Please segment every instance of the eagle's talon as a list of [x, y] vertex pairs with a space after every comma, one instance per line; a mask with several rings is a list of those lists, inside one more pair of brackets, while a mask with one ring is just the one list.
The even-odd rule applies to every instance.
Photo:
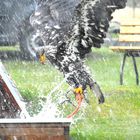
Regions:
[[79, 87], [74, 89], [75, 98], [77, 102], [78, 105], [75, 109], [71, 114], [67, 116], [67, 118], [71, 118], [72, 117], [77, 113], [78, 113], [79, 110], [83, 99], [84, 98], [83, 91], [82, 87]]

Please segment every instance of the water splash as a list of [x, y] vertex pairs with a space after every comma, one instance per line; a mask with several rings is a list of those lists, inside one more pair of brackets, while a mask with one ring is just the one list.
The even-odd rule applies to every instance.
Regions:
[[33, 117], [39, 117], [39, 118], [43, 117], [48, 118], [56, 118], [61, 117], [62, 119], [63, 115], [63, 111], [60, 111], [59, 109], [59, 105], [61, 99], [63, 99], [59, 97], [63, 97], [59, 94], [63, 93], [61, 91], [61, 87], [65, 81], [65, 79], [58, 85], [47, 95], [45, 105], [44, 103], [43, 108], [40, 113], [36, 116]]
[[[71, 100], [71, 102], [67, 101], [69, 99], [66, 96], [66, 92], [63, 87], [62, 87], [65, 82], [65, 78], [61, 83], [50, 92], [45, 99], [46, 99], [45, 104], [44, 104], [42, 109], [39, 114], [34, 116], [36, 118], [43, 118], [45, 117], [47, 119], [62, 118], [66, 118], [68, 114], [72, 112], [70, 111], [75, 109], [74, 105], [77, 106], [74, 95], [72, 92], [68, 93], [71, 95], [68, 95], [70, 100]], [[79, 111], [73, 118], [72, 125], [73, 125], [77, 124], [75, 123], [82, 119], [85, 118], [85, 110], [87, 106], [87, 103], [84, 101], [83, 100], [81, 107]], [[67, 89], [67, 91], [71, 91], [71, 88], [71, 87]]]

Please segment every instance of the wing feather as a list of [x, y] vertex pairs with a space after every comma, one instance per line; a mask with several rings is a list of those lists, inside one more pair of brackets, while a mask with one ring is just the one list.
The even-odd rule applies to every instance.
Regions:
[[[90, 52], [92, 47], [95, 47], [100, 48], [103, 42], [109, 27], [109, 22], [112, 18], [112, 13], [117, 9], [119, 9], [125, 7], [126, 1], [127, 0], [52, 0], [39, 0], [41, 1], [36, 11], [31, 20], [33, 25], [35, 22], [35, 28], [39, 29], [40, 30], [40, 34], [45, 43], [45, 45], [52, 45], [57, 47], [58, 46], [64, 43], [66, 43], [67, 48], [71, 48], [73, 47], [78, 50], [81, 58], [82, 58], [89, 52]], [[55, 32], [55, 34], [52, 33]]]
[[[70, 42], [71, 45], [75, 44], [78, 46], [73, 46], [77, 48], [79, 52], [81, 57], [85, 57], [83, 56], [90, 51], [91, 47], [95, 47], [100, 48], [102, 43], [104, 42], [104, 38], [106, 37], [106, 32], [107, 32], [109, 27], [109, 23], [112, 18], [112, 13], [117, 9], [124, 8], [126, 3], [126, 0], [83, 0], [79, 5], [76, 10], [76, 14], [75, 18], [76, 24], [74, 28], [73, 29], [72, 36], [69, 42]], [[79, 43], [74, 43], [74, 42], [78, 42]]]

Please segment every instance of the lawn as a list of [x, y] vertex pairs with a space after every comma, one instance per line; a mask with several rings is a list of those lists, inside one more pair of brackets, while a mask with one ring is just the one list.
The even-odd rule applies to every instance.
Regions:
[[[98, 105], [96, 100], [93, 94], [89, 90], [89, 104], [86, 104], [86, 107], [82, 108], [80, 112], [75, 116], [75, 120], [71, 126], [70, 136], [72, 140], [119, 140], [139, 140], [140, 138], [140, 104], [140, 87], [135, 85], [135, 76], [132, 63], [131, 58], [128, 58], [126, 64], [125, 68], [124, 81], [124, 85], [122, 86], [119, 85], [119, 76], [120, 62], [122, 58], [122, 54], [115, 53], [107, 48], [103, 48], [101, 49], [93, 49], [93, 53], [90, 54], [86, 60], [86, 64], [88, 65], [93, 77], [100, 85], [104, 93], [106, 98], [106, 102], [102, 105]], [[63, 79], [62, 75], [48, 63], [46, 65], [42, 65], [37, 62], [20, 61], [16, 61], [8, 60], [3, 62], [6, 68], [12, 77], [25, 100], [30, 104], [29, 110], [31, 115], [40, 111], [41, 105], [36, 103], [40, 97], [45, 96], [55, 87], [60, 83]], [[63, 87], [65, 91], [69, 85], [65, 84], [64, 83]], [[137, 58], [138, 68], [139, 70], [140, 68], [139, 58]], [[69, 109], [70, 104], [64, 112], [67, 114], [67, 110]]]

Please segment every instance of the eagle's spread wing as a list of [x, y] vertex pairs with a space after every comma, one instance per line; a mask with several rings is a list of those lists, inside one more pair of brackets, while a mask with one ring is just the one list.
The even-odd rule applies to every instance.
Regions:
[[93, 90], [99, 99], [100, 103], [104, 102], [104, 98], [100, 89], [96, 82], [92, 79], [90, 75], [87, 71], [81, 59], [90, 51], [91, 47], [100, 47], [102, 43], [109, 26], [109, 21], [112, 19], [111, 14], [117, 9], [125, 7], [126, 0], [41, 0], [35, 13], [32, 15], [31, 20], [32, 25], [36, 28], [42, 39], [46, 47], [46, 55], [48, 59], [55, 66], [63, 73], [67, 81], [71, 86], [76, 87], [82, 86], [85, 90], [88, 84], [92, 90]]
[[73, 29], [72, 36], [69, 42], [77, 48], [79, 52], [81, 57], [85, 57], [83, 56], [90, 51], [91, 47], [95, 47], [100, 48], [102, 43], [104, 42], [104, 38], [106, 37], [106, 33], [108, 30], [109, 26], [109, 22], [113, 17], [111, 16], [113, 12], [117, 9], [124, 8], [127, 0], [83, 0], [76, 9], [76, 14], [75, 16], [76, 20], [76, 24]]

